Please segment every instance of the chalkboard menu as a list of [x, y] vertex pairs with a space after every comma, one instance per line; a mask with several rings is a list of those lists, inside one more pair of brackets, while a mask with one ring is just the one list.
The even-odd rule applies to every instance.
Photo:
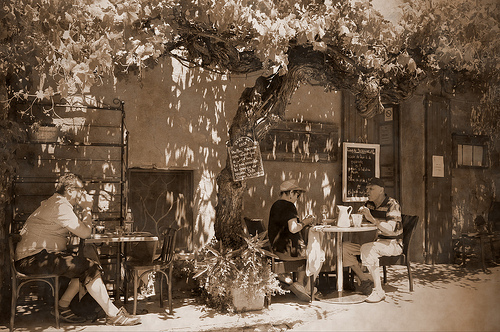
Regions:
[[241, 137], [236, 140], [232, 146], [228, 147], [228, 153], [230, 160], [231, 169], [234, 181], [241, 181], [249, 178], [253, 178], [265, 175], [264, 174], [263, 166], [260, 149], [258, 142], [254, 142], [250, 137]]
[[376, 144], [348, 143], [343, 143], [343, 184], [342, 189], [344, 202], [358, 202], [367, 201], [367, 197], [365, 195], [366, 185], [372, 178], [380, 176], [379, 163], [380, 146]]

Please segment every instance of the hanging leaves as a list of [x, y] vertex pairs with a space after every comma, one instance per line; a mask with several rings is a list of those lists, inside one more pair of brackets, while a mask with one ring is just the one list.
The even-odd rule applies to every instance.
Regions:
[[[5, 0], [0, 15], [1, 30], [0, 67], [3, 72], [25, 77], [23, 82], [9, 88], [13, 91], [37, 89], [36, 97], [67, 96], [72, 93], [81, 93], [106, 79], [111, 79], [127, 69], [139, 69], [139, 74], [143, 75], [142, 68], [153, 65], [151, 61], [163, 55], [176, 57], [194, 64], [223, 72], [246, 73], [264, 69], [284, 75], [295, 63], [290, 62], [289, 56], [296, 47], [310, 49], [323, 55], [331, 64], [326, 73], [351, 77], [374, 77], [381, 94], [398, 98], [409, 96], [422, 77], [438, 77], [443, 72], [456, 72], [476, 82], [472, 85], [485, 90], [490, 82], [498, 82], [500, 67], [498, 59], [500, 54], [498, 4], [493, 2], [479, 5], [473, 0], [439, 1], [430, 6], [430, 2], [425, 0], [406, 1], [401, 4], [399, 22], [386, 20], [367, 0], [352, 1], [232, 0], [221, 1], [205, 0], [141, 0], [97, 1], [77, 0], [59, 1]], [[323, 83], [336, 88], [346, 88], [357, 94], [362, 90], [355, 84], [337, 86], [343, 80], [337, 78]], [[48, 75], [41, 88], [39, 80], [43, 73]]]

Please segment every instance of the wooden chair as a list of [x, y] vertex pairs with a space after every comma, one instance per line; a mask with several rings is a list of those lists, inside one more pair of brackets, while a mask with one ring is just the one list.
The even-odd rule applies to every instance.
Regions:
[[403, 233], [403, 251], [401, 255], [395, 256], [383, 256], [379, 258], [380, 265], [383, 267], [383, 277], [384, 285], [387, 281], [387, 266], [398, 264], [400, 262], [407, 266], [408, 275], [409, 283], [409, 288], [412, 293], [413, 289], [413, 280], [411, 271], [409, 249], [410, 244], [412, 235], [415, 228], [418, 222], [419, 218], [418, 216], [402, 215]]
[[21, 236], [18, 234], [10, 234], [8, 238], [10, 254], [10, 263], [12, 286], [11, 312], [10, 323], [10, 330], [13, 331], [17, 305], [17, 302], [21, 288], [28, 283], [39, 282], [47, 284], [50, 288], [54, 297], [54, 309], [56, 325], [57, 330], [60, 327], [58, 305], [59, 307], [59, 276], [54, 274], [34, 274], [26, 275], [16, 270], [15, 263], [15, 250], [17, 243], [21, 240]]
[[[305, 271], [306, 267], [306, 259], [293, 259], [287, 260], [271, 257], [271, 271], [277, 274], [291, 273], [295, 273]], [[244, 217], [245, 222], [243, 226], [246, 233], [253, 236], [261, 232], [268, 231], [262, 219], [254, 219]], [[271, 305], [271, 298], [269, 295], [267, 298], [267, 305]], [[266, 249], [273, 253], [271, 244]], [[313, 300], [313, 290], [310, 291], [311, 300]], [[311, 285], [313, 285], [314, 279], [311, 275]], [[315, 287], [310, 287], [312, 289]]]
[[[126, 277], [127, 276], [133, 275], [134, 299], [133, 310], [133, 314], [136, 315], [137, 307], [137, 296], [138, 282], [140, 278], [148, 273], [155, 272], [159, 272], [159, 277], [160, 283], [159, 287], [160, 291], [160, 307], [163, 307], [163, 276], [166, 280], [168, 288], [169, 314], [173, 314], [172, 299], [172, 274], [173, 262], [177, 228], [169, 228], [162, 233], [162, 245], [160, 257], [150, 262], [141, 262], [129, 261], [125, 262]], [[125, 303], [128, 298], [128, 277], [125, 283]]]

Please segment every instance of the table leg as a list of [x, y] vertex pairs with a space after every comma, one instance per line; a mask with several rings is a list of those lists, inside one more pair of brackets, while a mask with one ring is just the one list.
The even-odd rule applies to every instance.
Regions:
[[337, 293], [335, 297], [333, 298], [322, 299], [324, 301], [341, 304], [349, 304], [360, 303], [367, 299], [365, 295], [355, 293], [353, 294], [344, 294], [343, 285], [343, 248], [342, 241], [343, 239], [342, 232], [337, 232], [336, 241], [337, 263], [337, 274]]
[[122, 243], [118, 241], [117, 248], [117, 259], [115, 287], [115, 301], [119, 303], [120, 301], [120, 292], [121, 272], [121, 266], [122, 262], [121, 261]]
[[338, 296], [339, 298], [343, 296], [343, 255], [342, 236], [343, 232], [337, 232], [336, 242], [337, 262], [337, 286]]

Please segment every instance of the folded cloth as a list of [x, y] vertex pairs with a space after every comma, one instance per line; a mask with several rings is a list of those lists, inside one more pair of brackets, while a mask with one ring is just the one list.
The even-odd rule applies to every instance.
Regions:
[[314, 276], [314, 279], [316, 279], [318, 275], [325, 260], [325, 254], [321, 246], [322, 233], [314, 231], [310, 227], [308, 237], [308, 243], [306, 252], [307, 256], [306, 275], [309, 276]]

